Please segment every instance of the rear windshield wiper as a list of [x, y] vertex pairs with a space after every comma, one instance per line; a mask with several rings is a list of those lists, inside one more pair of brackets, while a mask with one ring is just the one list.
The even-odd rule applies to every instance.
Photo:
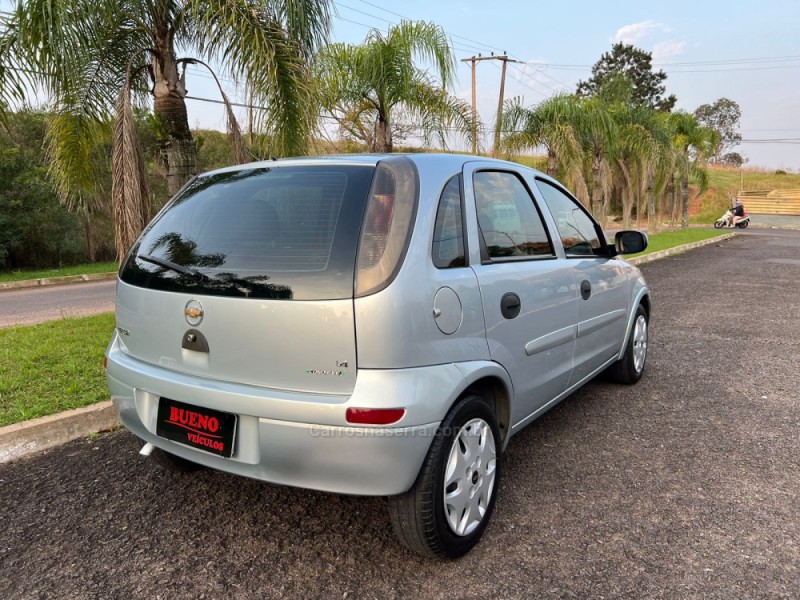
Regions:
[[206, 280], [207, 276], [195, 269], [183, 266], [168, 260], [148, 255], [141, 254], [136, 257], [142, 260], [174, 271], [190, 277], [199, 282]]

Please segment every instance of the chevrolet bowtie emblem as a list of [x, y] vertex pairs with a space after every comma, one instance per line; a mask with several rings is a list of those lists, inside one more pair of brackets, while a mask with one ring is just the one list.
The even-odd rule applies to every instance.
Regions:
[[197, 326], [202, 322], [204, 315], [204, 311], [202, 306], [198, 300], [190, 300], [185, 307], [184, 312], [187, 323], [193, 326]]

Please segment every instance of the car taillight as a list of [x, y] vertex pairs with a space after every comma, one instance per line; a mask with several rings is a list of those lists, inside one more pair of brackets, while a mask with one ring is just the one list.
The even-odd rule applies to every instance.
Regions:
[[386, 425], [395, 423], [402, 419], [406, 411], [402, 408], [381, 409], [371, 408], [348, 408], [346, 411], [346, 419], [348, 423], [357, 424]]
[[379, 291], [388, 285], [396, 275], [406, 251], [416, 213], [418, 190], [418, 176], [414, 165], [406, 156], [378, 162], [374, 176], [362, 227], [359, 243], [355, 291], [356, 298]]

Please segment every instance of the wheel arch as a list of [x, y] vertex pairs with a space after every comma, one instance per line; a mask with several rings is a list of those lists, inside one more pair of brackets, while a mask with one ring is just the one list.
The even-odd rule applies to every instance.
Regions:
[[618, 359], [621, 359], [624, 354], [626, 348], [633, 328], [633, 324], [635, 319], [637, 307], [641, 304], [646, 312], [648, 323], [651, 316], [651, 306], [650, 293], [648, 287], [642, 287], [637, 293], [633, 302], [631, 303], [625, 337], [618, 353]]
[[457, 365], [464, 373], [464, 386], [448, 410], [467, 394], [473, 393], [482, 396], [489, 404], [496, 417], [501, 437], [500, 448], [505, 449], [511, 434], [511, 409], [513, 398], [513, 386], [507, 371], [496, 363], [462, 363]]

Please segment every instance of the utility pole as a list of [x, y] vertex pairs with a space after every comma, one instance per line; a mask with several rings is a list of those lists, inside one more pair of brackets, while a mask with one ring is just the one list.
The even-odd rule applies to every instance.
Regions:
[[499, 152], [499, 145], [501, 129], [502, 111], [502, 107], [504, 99], [504, 88], [507, 65], [508, 62], [518, 63], [523, 61], [512, 60], [506, 54], [495, 56], [493, 53], [489, 56], [483, 56], [480, 54], [467, 59], [462, 59], [462, 62], [467, 62], [471, 63], [472, 75], [472, 153], [477, 154], [477, 120], [476, 97], [476, 62], [484, 60], [501, 60], [503, 63], [499, 96], [494, 145], [492, 153], [496, 157]]

